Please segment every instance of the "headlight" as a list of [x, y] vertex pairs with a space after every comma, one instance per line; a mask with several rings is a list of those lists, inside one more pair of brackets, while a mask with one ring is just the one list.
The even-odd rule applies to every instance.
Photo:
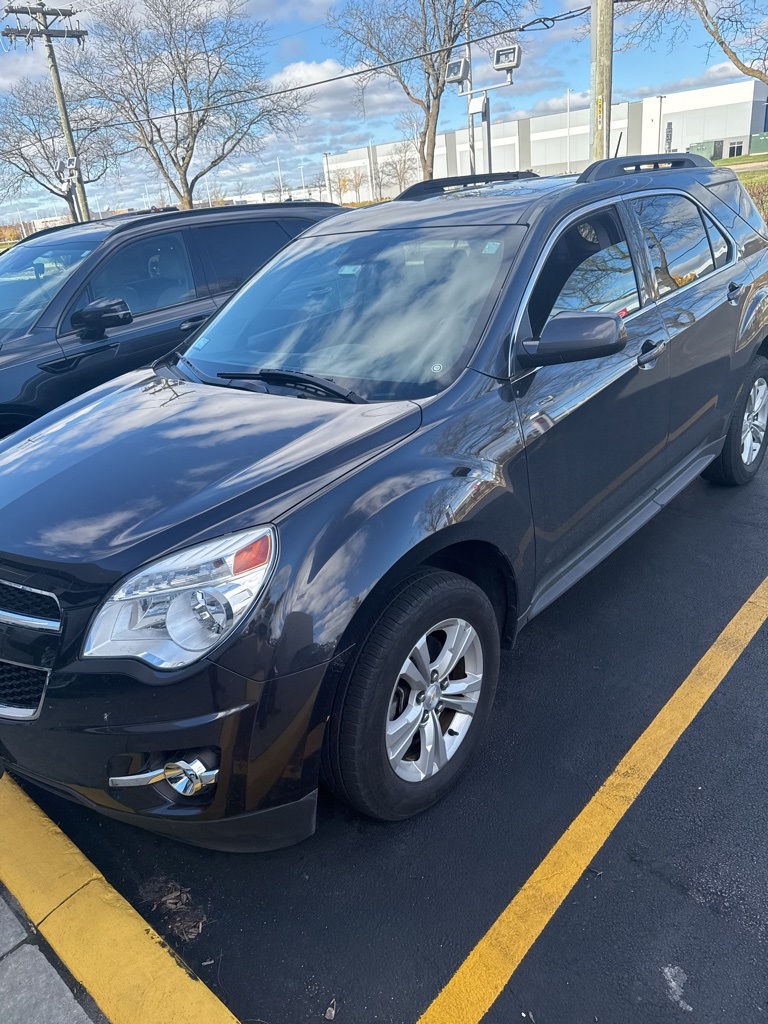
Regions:
[[84, 657], [137, 658], [159, 669], [174, 669], [188, 665], [212, 650], [242, 621], [261, 593], [276, 559], [276, 532], [269, 527], [234, 534], [184, 550], [150, 564], [124, 581], [101, 606], [89, 630], [84, 649]]

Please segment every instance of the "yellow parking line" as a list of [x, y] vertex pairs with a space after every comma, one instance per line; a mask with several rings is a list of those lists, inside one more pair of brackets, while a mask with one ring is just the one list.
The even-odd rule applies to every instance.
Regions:
[[237, 1024], [236, 1018], [204, 984], [192, 974], [163, 941], [36, 804], [6, 776], [0, 782], [0, 879], [19, 901], [23, 910], [79, 983], [83, 985], [112, 1024]]
[[419, 1020], [418, 1024], [477, 1024], [493, 1004], [536, 939], [657, 769], [768, 618], [768, 583], [766, 579], [742, 607], [693, 670], [523, 886]]

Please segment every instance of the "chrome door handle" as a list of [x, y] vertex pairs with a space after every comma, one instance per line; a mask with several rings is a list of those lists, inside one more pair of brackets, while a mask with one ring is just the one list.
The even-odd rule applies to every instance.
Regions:
[[650, 341], [646, 341], [643, 345], [641, 352], [637, 357], [637, 365], [642, 368], [648, 367], [656, 361], [666, 348], [668, 343], [666, 339], [656, 344]]
[[744, 286], [742, 282], [732, 281], [728, 284], [727, 295], [727, 299], [729, 303], [735, 304], [738, 300]]
[[189, 331], [199, 326], [209, 318], [210, 314], [192, 317], [181, 323], [179, 330], [184, 331]]

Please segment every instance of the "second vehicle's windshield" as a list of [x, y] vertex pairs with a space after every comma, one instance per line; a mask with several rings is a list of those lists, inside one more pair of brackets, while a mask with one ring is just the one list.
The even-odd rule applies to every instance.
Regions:
[[450, 384], [466, 365], [486, 323], [509, 263], [522, 237], [523, 227], [461, 226], [451, 229], [422, 228], [314, 236], [293, 243], [262, 270], [211, 322], [184, 355], [201, 373], [215, 378], [220, 374], [282, 368], [332, 378], [372, 401], [427, 397]]
[[0, 261], [0, 334], [25, 331], [32, 325], [77, 266], [92, 252], [98, 242], [70, 241], [54, 242], [42, 239], [38, 242], [21, 243], [5, 254]]

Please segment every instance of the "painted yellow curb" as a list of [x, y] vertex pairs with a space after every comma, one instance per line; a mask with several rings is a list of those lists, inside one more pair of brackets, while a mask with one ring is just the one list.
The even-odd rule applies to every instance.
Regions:
[[6, 776], [0, 782], [0, 879], [18, 900], [22, 908], [78, 982], [83, 985], [112, 1024], [237, 1024], [236, 1018], [206, 986], [191, 973], [140, 915], [111, 887], [96, 868], [21, 789]]

